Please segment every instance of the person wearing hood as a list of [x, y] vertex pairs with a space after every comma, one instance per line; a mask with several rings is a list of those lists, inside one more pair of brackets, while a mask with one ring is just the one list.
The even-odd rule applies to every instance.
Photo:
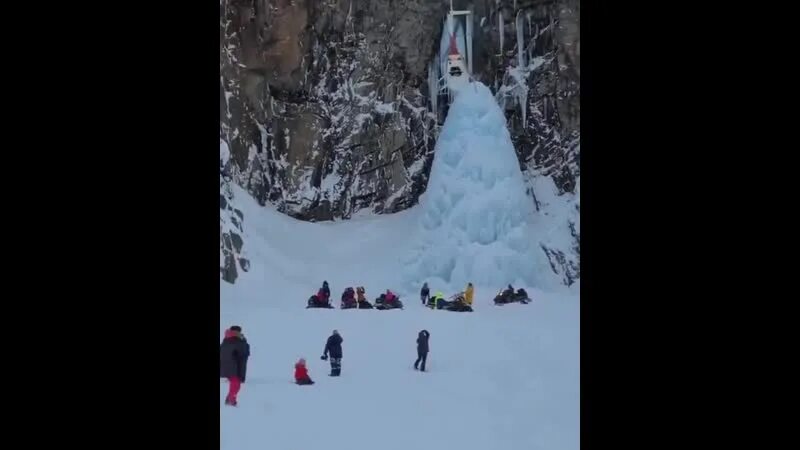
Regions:
[[306, 362], [304, 358], [300, 358], [295, 365], [295, 370], [294, 375], [296, 384], [301, 385], [312, 385], [315, 383], [310, 379], [306, 365]]
[[338, 330], [333, 330], [332, 335], [327, 340], [323, 354], [321, 358], [323, 360], [327, 360], [330, 354], [331, 371], [330, 376], [340, 376], [341, 370], [342, 349], [341, 345], [343, 341], [342, 337], [339, 334]]
[[418, 357], [414, 364], [414, 370], [420, 370], [425, 373], [425, 366], [429, 349], [429, 333], [426, 329], [419, 332], [417, 340], [417, 349]]
[[426, 305], [428, 301], [430, 292], [427, 282], [424, 282], [424, 283], [421, 289], [420, 294], [421, 300], [423, 305]]
[[329, 303], [330, 295], [330, 291], [329, 286], [327, 281], [325, 279], [322, 286], [319, 290], [317, 294], [317, 295], [319, 299], [322, 303], [327, 304]]
[[225, 400], [225, 405], [237, 406], [237, 398], [242, 382], [244, 382], [246, 375], [246, 363], [249, 356], [249, 346], [241, 335], [241, 327], [235, 326], [225, 331], [224, 338], [220, 346], [220, 377], [228, 379], [229, 385], [229, 391]]

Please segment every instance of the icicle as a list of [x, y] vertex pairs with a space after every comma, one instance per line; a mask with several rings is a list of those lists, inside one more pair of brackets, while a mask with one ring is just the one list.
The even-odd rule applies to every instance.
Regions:
[[436, 115], [438, 110], [437, 106], [439, 89], [438, 80], [438, 72], [437, 67], [436, 60], [432, 60], [429, 66], [429, 75], [428, 79], [429, 89], [429, 93], [431, 101], [432, 112]]
[[498, 25], [499, 29], [500, 45], [500, 54], [503, 55], [504, 43], [504, 22], [503, 15], [501, 10], [498, 10]]
[[473, 37], [473, 16], [474, 15], [470, 14], [465, 17], [466, 23], [466, 44], [467, 56], [468, 70], [471, 77], [473, 73], [473, 47], [472, 43]]
[[524, 32], [522, 16], [522, 9], [517, 14], [515, 22], [517, 43], [517, 49], [518, 67], [521, 71], [525, 67], [524, 48]]

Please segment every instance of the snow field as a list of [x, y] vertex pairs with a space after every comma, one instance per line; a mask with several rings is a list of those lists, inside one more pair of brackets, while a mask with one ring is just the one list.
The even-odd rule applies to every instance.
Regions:
[[[239, 408], [221, 407], [221, 449], [242, 450], [270, 448], [283, 449], [441, 449], [577, 449], [579, 430], [579, 338], [578, 303], [576, 298], [539, 294], [536, 301], [528, 305], [491, 306], [487, 304], [477, 305], [475, 313], [434, 312], [411, 300], [402, 311], [351, 310], [289, 309], [245, 305], [227, 306], [221, 310], [221, 326], [241, 325], [251, 346], [248, 377], [239, 396]], [[338, 329], [344, 339], [342, 373], [340, 378], [328, 377], [329, 363], [319, 359], [331, 330]], [[414, 371], [412, 365], [416, 357], [416, 335], [423, 328], [431, 332], [427, 374]], [[299, 357], [305, 357], [315, 386], [297, 386], [292, 383], [293, 365]], [[228, 388], [223, 381], [220, 392], [220, 404]]]

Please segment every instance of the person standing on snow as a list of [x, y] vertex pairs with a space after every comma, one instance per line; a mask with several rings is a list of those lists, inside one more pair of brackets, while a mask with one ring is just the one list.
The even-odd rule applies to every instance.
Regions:
[[427, 282], [425, 282], [422, 287], [420, 293], [421, 300], [423, 305], [426, 305], [428, 301], [430, 292], [428, 287]]
[[229, 328], [236, 332], [238, 337], [244, 344], [244, 357], [242, 366], [242, 370], [241, 383], [245, 383], [247, 368], [247, 364], [250, 354], [250, 347], [244, 335], [240, 326], [236, 325]]
[[295, 371], [294, 375], [296, 384], [301, 385], [313, 385], [314, 383], [310, 378], [306, 366], [306, 362], [304, 358], [300, 358], [295, 365]]
[[330, 354], [331, 373], [328, 376], [340, 376], [341, 370], [342, 349], [341, 345], [343, 341], [342, 337], [339, 334], [338, 330], [333, 330], [332, 335], [327, 340], [324, 352], [321, 358], [323, 360], [327, 360]]
[[425, 366], [429, 350], [429, 346], [428, 341], [430, 336], [428, 330], [423, 330], [419, 332], [417, 340], [417, 349], [418, 357], [414, 364], [414, 370], [420, 370], [425, 373]]
[[464, 297], [466, 305], [470, 306], [471, 307], [473, 303], [474, 289], [474, 288], [471, 282], [469, 282], [467, 288], [466, 288]]
[[225, 331], [225, 336], [220, 346], [220, 378], [226, 378], [229, 382], [229, 391], [225, 400], [225, 405], [237, 406], [237, 396], [242, 383], [246, 376], [246, 363], [249, 356], [249, 345], [240, 336], [241, 328], [235, 326]]

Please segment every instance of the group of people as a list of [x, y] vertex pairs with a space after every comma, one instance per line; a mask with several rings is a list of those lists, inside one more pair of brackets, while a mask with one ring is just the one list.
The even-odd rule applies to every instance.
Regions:
[[472, 307], [474, 295], [474, 286], [470, 281], [465, 290], [453, 296], [449, 300], [445, 300], [444, 295], [441, 291], [437, 291], [432, 297], [430, 294], [430, 289], [426, 281], [422, 287], [420, 292], [420, 296], [422, 304], [432, 309], [444, 309], [452, 311], [472, 311]]
[[[402, 308], [402, 303], [399, 298], [395, 293], [388, 289], [377, 298], [374, 305], [367, 301], [364, 287], [360, 286], [356, 288], [348, 287], [342, 292], [340, 309], [349, 309], [353, 308], [362, 309], [387, 309]], [[308, 301], [307, 308], [334, 308], [330, 301], [330, 289], [327, 281], [324, 281], [321, 287], [316, 294], [311, 296]]]
[[[250, 347], [243, 334], [241, 326], [232, 326], [224, 332], [224, 338], [220, 346], [220, 377], [228, 380], [229, 388], [224, 405], [237, 406], [238, 402], [237, 397], [240, 390], [241, 384], [245, 382], [247, 363], [250, 353]], [[336, 377], [341, 376], [342, 347], [343, 339], [337, 329], [327, 338], [321, 359], [330, 361], [331, 371], [329, 376]], [[414, 369], [424, 371], [429, 351], [429, 339], [430, 333], [426, 330], [420, 330], [417, 339], [417, 358], [413, 365]], [[299, 385], [313, 385], [314, 381], [310, 377], [305, 359], [301, 358], [295, 363], [294, 370], [295, 383]]]
[[[450, 311], [472, 311], [474, 295], [474, 286], [470, 281], [465, 290], [454, 295], [446, 300], [441, 290], [432, 295], [426, 281], [419, 292], [422, 304], [432, 309], [442, 309]], [[356, 289], [347, 286], [341, 296], [341, 309], [389, 309], [402, 308], [403, 304], [395, 293], [388, 289], [377, 298], [374, 305], [367, 301], [364, 287], [359, 285]], [[521, 288], [515, 291], [510, 283], [507, 288], [498, 293], [494, 300], [494, 304], [504, 304], [514, 302], [526, 303], [530, 302], [527, 292]], [[327, 281], [324, 281], [317, 293], [309, 298], [307, 308], [333, 308], [330, 299], [330, 289]]]

